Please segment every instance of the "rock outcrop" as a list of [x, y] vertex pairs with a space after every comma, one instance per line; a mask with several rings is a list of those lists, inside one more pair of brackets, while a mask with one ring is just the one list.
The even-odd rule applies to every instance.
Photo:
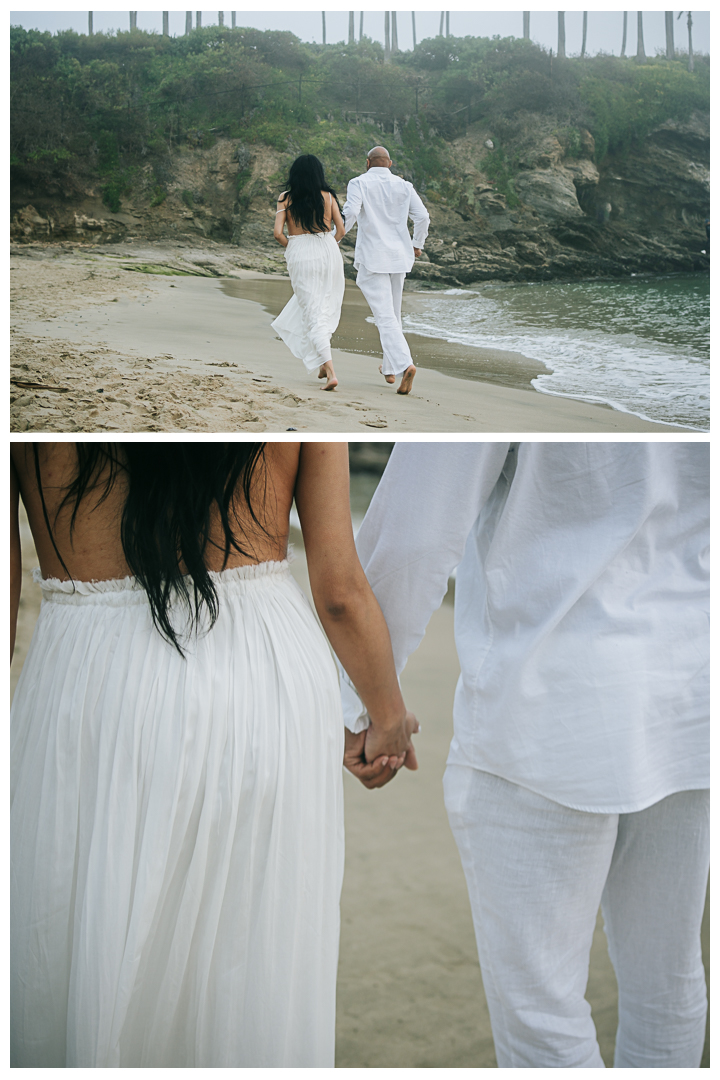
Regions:
[[[707, 269], [705, 221], [709, 216], [709, 117], [695, 113], [687, 122], [668, 121], [649, 134], [642, 146], [620, 158], [607, 158], [597, 167], [591, 133], [580, 132], [571, 147], [563, 144], [545, 119], [527, 114], [519, 125], [519, 135], [502, 150], [514, 163], [510, 190], [491, 180], [488, 162], [499, 151], [490, 131], [474, 130], [448, 148], [457, 163], [455, 195], [446, 201], [433, 193], [427, 195], [432, 222], [430, 238], [410, 277], [429, 284], [460, 285], [491, 279], [523, 281]], [[246, 146], [236, 140], [220, 139], [209, 149], [188, 145], [172, 153], [163, 167], [147, 165], [134, 180], [131, 194], [113, 214], [103, 202], [100, 188], [79, 178], [47, 192], [15, 190], [11, 234], [15, 242], [64, 240], [86, 243], [108, 243], [136, 238], [221, 241], [239, 247], [244, 265], [274, 273], [284, 268], [283, 252], [272, 239], [275, 207], [288, 156], [266, 146]], [[347, 276], [354, 277], [352, 236], [342, 246]]]

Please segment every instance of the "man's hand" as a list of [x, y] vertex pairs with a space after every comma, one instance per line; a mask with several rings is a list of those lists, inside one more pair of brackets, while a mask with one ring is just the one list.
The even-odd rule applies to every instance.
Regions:
[[413, 246], [413, 250], [416, 258], [420, 257], [422, 253], [422, 249]]

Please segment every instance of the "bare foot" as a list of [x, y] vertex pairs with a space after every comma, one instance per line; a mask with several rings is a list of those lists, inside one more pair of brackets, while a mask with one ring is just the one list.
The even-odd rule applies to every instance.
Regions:
[[325, 362], [318, 370], [318, 376], [317, 374], [318, 379], [322, 379], [328, 377], [327, 365]]
[[[387, 375], [383, 375], [387, 383], [392, 384], [395, 382], [395, 375], [391, 374]], [[382, 375], [382, 365], [380, 365], [378, 369]]]
[[409, 394], [411, 389], [416, 372], [416, 367], [411, 364], [404, 372], [400, 386], [397, 391], [398, 394], [405, 395]]
[[322, 388], [324, 391], [333, 390], [337, 387], [338, 381], [331, 361], [327, 361], [320, 369], [320, 377], [326, 377], [327, 379], [326, 385]]

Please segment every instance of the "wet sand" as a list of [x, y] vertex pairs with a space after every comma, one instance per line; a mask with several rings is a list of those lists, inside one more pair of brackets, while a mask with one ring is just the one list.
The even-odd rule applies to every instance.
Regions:
[[[214, 270], [264, 294], [266, 304], [278, 295], [278, 279], [232, 267], [228, 254], [213, 256], [151, 245], [97, 250], [70, 246], [35, 245], [15, 248], [11, 258], [12, 338], [11, 361], [11, 430], [56, 432], [103, 431], [326, 432], [473, 432], [514, 433], [555, 432], [614, 433], [680, 431], [606, 408], [502, 384], [502, 379], [529, 385], [532, 361], [488, 349], [487, 364], [498, 371], [498, 383], [461, 380], [421, 366], [411, 395], [402, 398], [381, 377], [370, 345], [376, 332], [362, 317], [364, 301], [353, 283], [348, 283], [347, 311], [339, 332], [347, 347], [334, 352], [341, 386], [328, 394], [275, 336], [270, 326], [272, 315], [260, 303], [226, 294], [231, 286], [203, 269], [215, 258]], [[460, 363], [462, 358], [436, 339], [417, 338], [417, 349], [438, 348], [443, 364]], [[150, 262], [158, 269], [204, 273], [203, 277], [135, 272]]]
[[[424, 730], [415, 738], [421, 767], [415, 774], [404, 771], [382, 790], [366, 791], [350, 774], [345, 774], [346, 855], [338, 991], [336, 1067], [349, 1068], [492, 1068], [496, 1065], [464, 877], [443, 805], [442, 777], [451, 735], [453, 694], [459, 668], [453, 640], [453, 606], [448, 597], [431, 620], [425, 638], [403, 673], [403, 689], [408, 707], [416, 712]], [[611, 1067], [617, 1017], [617, 989], [599, 916], [592, 944], [588, 994], [605, 1064]], [[30, 580], [30, 569], [37, 563], [29, 531], [21, 513], [24, 575], [16, 653], [10, 677], [13, 689], [22, 666], [39, 609], [40, 591]], [[297, 556], [291, 567], [297, 581], [310, 592], [300, 533], [292, 531]], [[709, 973], [709, 917], [707, 904], [703, 924], [703, 957]], [[707, 1038], [702, 1067], [709, 1067], [709, 1046]]]
[[[531, 380], [548, 369], [541, 363], [516, 352], [485, 348], [461, 346], [441, 339], [405, 333], [415, 364], [422, 369], [429, 369], [448, 375], [533, 392]], [[378, 333], [373, 323], [367, 321], [372, 312], [356, 283], [347, 280], [341, 322], [332, 339], [332, 348], [365, 356], [382, 357]], [[224, 280], [222, 286], [227, 295], [258, 302], [275, 318], [293, 294], [289, 278], [266, 278], [249, 280]], [[403, 301], [403, 312], [422, 306], [422, 295], [406, 285]]]

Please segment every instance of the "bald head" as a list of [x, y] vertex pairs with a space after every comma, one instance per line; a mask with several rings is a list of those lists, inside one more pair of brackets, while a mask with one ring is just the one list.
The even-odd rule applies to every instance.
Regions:
[[367, 154], [367, 169], [374, 167], [383, 167], [390, 168], [392, 164], [389, 153], [385, 147], [380, 146], [376, 146]]

